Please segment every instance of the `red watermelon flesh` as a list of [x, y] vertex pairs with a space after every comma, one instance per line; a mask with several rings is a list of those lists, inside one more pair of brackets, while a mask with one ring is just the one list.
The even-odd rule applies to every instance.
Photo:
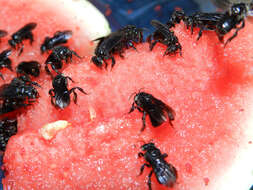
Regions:
[[[252, 108], [251, 97], [253, 77], [251, 70], [252, 64], [251, 43], [253, 36], [249, 34], [253, 26], [249, 20], [246, 26], [230, 44], [225, 49], [213, 32], [205, 32], [200, 40], [196, 43], [197, 29], [192, 36], [183, 24], [178, 26], [175, 31], [183, 48], [183, 55], [169, 56], [163, 56], [166, 47], [158, 44], [151, 53], [147, 44], [136, 45], [137, 51], [130, 49], [124, 53], [124, 59], [116, 56], [116, 64], [112, 71], [97, 69], [90, 61], [90, 51], [85, 49], [85, 43], [78, 46], [74, 43], [74, 38], [68, 44], [81, 55], [87, 55], [82, 61], [76, 59], [64, 69], [63, 73], [73, 79], [76, 83], [70, 83], [70, 87], [78, 86], [84, 89], [89, 95], [78, 94], [78, 104], [71, 103], [65, 110], [58, 110], [51, 105], [48, 91], [51, 87], [51, 81], [44, 71], [38, 80], [42, 87], [39, 91], [41, 96], [38, 102], [18, 118], [19, 124], [19, 133], [10, 139], [4, 158], [4, 168], [6, 172], [6, 177], [3, 181], [5, 189], [148, 189], [147, 182], [147, 176], [150, 170], [146, 168], [142, 176], [138, 176], [140, 168], [144, 162], [143, 158], [138, 158], [139, 147], [144, 143], [153, 141], [162, 152], [169, 154], [166, 160], [177, 168], [179, 177], [173, 189], [180, 190], [187, 190], [218, 189], [224, 183], [229, 181], [220, 181], [225, 173], [229, 171], [235, 161], [235, 157], [243, 148], [253, 146], [247, 143], [252, 140], [247, 133], [250, 125], [250, 115]], [[141, 113], [136, 110], [132, 114], [127, 114], [134, 98], [128, 99], [133, 93], [141, 89], [152, 94], [173, 108], [176, 113], [173, 129], [167, 122], [158, 128], [153, 128], [148, 118], [145, 132], [139, 132], [142, 126]], [[48, 140], [44, 139], [41, 134], [41, 129], [45, 124], [63, 119], [71, 123], [66, 128], [58, 131], [52, 139]], [[35, 58], [45, 60], [39, 53], [39, 44], [34, 43], [31, 48], [26, 43], [23, 59], [28, 54], [24, 54], [36, 47]], [[152, 180], [152, 189], [167, 189], [158, 183], [153, 175]], [[38, 42], [42, 41], [44, 32], [43, 28], [34, 31], [36, 39], [41, 38]], [[49, 26], [42, 19], [37, 21], [41, 27]], [[4, 75], [8, 79], [9, 72], [5, 71]], [[56, 23], [58, 17], [54, 16]], [[73, 29], [70, 22], [69, 28]]]

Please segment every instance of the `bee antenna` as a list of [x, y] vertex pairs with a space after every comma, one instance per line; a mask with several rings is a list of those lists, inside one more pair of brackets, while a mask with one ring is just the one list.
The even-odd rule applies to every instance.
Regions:
[[131, 94], [128, 100], [130, 100], [133, 96], [134, 95], [138, 94], [135, 92]]
[[145, 87], [139, 89], [139, 93], [146, 88], [143, 88]]

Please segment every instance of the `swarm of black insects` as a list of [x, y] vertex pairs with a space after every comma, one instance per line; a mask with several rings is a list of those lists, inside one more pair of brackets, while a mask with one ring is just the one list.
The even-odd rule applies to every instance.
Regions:
[[[243, 3], [239, 3], [231, 6], [231, 8], [224, 13], [209, 13], [197, 12], [192, 15], [189, 16], [185, 15], [184, 11], [182, 10], [176, 10], [172, 15], [170, 19], [166, 24], [170, 27], [168, 28], [174, 27], [176, 23], [177, 25], [182, 20], [188, 28], [191, 28], [191, 33], [193, 33], [193, 28], [199, 28], [199, 32], [197, 40], [199, 40], [202, 35], [202, 32], [206, 30], [215, 31], [218, 37], [219, 41], [223, 43], [225, 47], [229, 42], [235, 38], [240, 30], [244, 28], [245, 24], [245, 19], [247, 16], [250, 10], [250, 8], [247, 4]], [[230, 37], [229, 37], [225, 43], [224, 42], [224, 36], [228, 33], [233, 29], [235, 30], [234, 34]]]
[[5, 119], [0, 120], [0, 149], [1, 151], [5, 151], [7, 143], [11, 136], [15, 135], [17, 132], [17, 120], [16, 118], [14, 119], [5, 118]]
[[35, 86], [40, 87], [36, 82], [31, 81], [31, 79], [25, 75], [19, 77], [15, 77], [9, 84], [3, 84], [0, 88], [0, 102], [1, 100], [0, 109], [0, 115], [3, 114], [14, 111], [20, 108], [29, 106], [33, 104], [39, 98], [39, 94]]
[[[249, 10], [248, 6], [243, 3], [233, 5], [228, 11], [221, 13], [206, 13], [198, 12], [188, 16], [181, 10], [175, 11], [167, 24], [164, 24], [157, 20], [152, 20], [151, 24], [156, 30], [148, 36], [147, 40], [151, 52], [157, 43], [161, 43], [167, 47], [163, 55], [173, 55], [177, 53], [181, 55], [182, 47], [172, 29], [177, 24], [183, 21], [187, 28], [190, 28], [192, 33], [194, 28], [199, 28], [198, 41], [201, 37], [203, 31], [208, 30], [214, 31], [222, 43], [225, 35], [233, 29], [235, 29], [235, 33], [225, 42], [225, 45], [235, 38], [237, 34], [245, 25], [245, 19]], [[76, 87], [68, 90], [68, 81], [74, 81], [69, 77], [64, 75], [59, 71], [63, 66], [63, 62], [67, 63], [71, 62], [72, 56], [82, 57], [68, 47], [63, 45], [72, 37], [72, 31], [68, 30], [55, 32], [51, 38], [47, 36], [40, 47], [41, 54], [48, 53], [45, 63], [45, 71], [52, 76], [52, 89], [49, 90], [49, 96], [51, 99], [51, 104], [56, 107], [62, 109], [66, 108], [70, 103], [70, 95], [73, 93], [75, 104], [77, 101], [76, 89], [84, 94], [87, 94], [82, 88]], [[18, 76], [9, 83], [0, 87], [0, 115], [6, 113], [14, 111], [18, 109], [32, 105], [40, 97], [36, 88], [40, 86], [29, 77], [39, 77], [41, 65], [36, 61], [24, 61], [19, 64], [16, 69]], [[131, 48], [136, 50], [135, 44], [143, 42], [143, 28], [138, 28], [132, 25], [127, 26], [106, 36], [93, 40], [98, 42], [94, 55], [91, 60], [98, 68], [108, 67], [108, 59], [112, 61], [111, 69], [116, 64], [114, 55], [118, 55], [124, 59], [124, 50]], [[175, 111], [168, 105], [151, 94], [142, 91], [135, 93], [134, 100], [130, 109], [129, 114], [136, 109], [142, 113], [142, 125], [141, 132], [145, 129], [147, 115], [150, 120], [153, 127], [158, 127], [167, 121], [172, 127], [175, 119]], [[177, 178], [177, 170], [173, 165], [168, 163], [165, 159], [168, 155], [163, 153], [152, 143], [143, 144], [141, 148], [143, 152], [138, 153], [139, 157], [143, 157], [146, 163], [141, 166], [140, 173], [141, 175], [145, 167], [150, 167], [151, 171], [148, 176], [148, 187], [151, 190], [151, 176], [155, 174], [157, 181], [164, 186], [171, 187], [175, 185]], [[28, 23], [12, 35], [9, 43], [12, 48], [19, 49], [19, 56], [23, 51], [24, 46], [23, 41], [28, 39], [32, 45], [33, 39], [32, 30], [36, 28], [37, 23]], [[1, 150], [4, 151], [9, 138], [17, 132], [17, 120], [6, 119], [1, 121], [0, 128]], [[8, 58], [12, 50], [6, 50], [0, 58], [0, 69], [5, 67], [12, 70], [10, 58]], [[6, 35], [5, 31], [0, 31], [0, 38]], [[55, 77], [49, 69], [49, 65], [56, 74]]]

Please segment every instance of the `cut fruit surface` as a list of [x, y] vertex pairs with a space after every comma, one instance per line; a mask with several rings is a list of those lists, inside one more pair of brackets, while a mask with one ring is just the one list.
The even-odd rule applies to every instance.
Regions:
[[[115, 55], [116, 63], [113, 69], [101, 70], [90, 62], [92, 48], [86, 49], [83, 43], [79, 44], [79, 37], [85, 29], [80, 27], [68, 44], [85, 58], [80, 61], [75, 61], [63, 69], [64, 75], [71, 77], [76, 83], [70, 83], [70, 87], [78, 86], [84, 89], [89, 95], [78, 94], [78, 100], [76, 106], [73, 102], [63, 110], [58, 110], [51, 104], [48, 92], [51, 87], [51, 79], [43, 72], [37, 82], [41, 85], [39, 101], [32, 108], [18, 117], [19, 133], [10, 139], [4, 158], [4, 167], [7, 172], [3, 182], [5, 189], [112, 189], [148, 189], [147, 180], [149, 169], [145, 169], [143, 175], [138, 176], [143, 160], [137, 156], [142, 144], [153, 141], [162, 152], [168, 154], [167, 161], [177, 168], [179, 176], [174, 190], [193, 190], [233, 189], [240, 186], [244, 189], [250, 186], [243, 180], [233, 180], [239, 174], [230, 169], [238, 160], [241, 155], [244, 159], [253, 145], [247, 142], [252, 141], [252, 122], [251, 115], [253, 107], [251, 95], [253, 91], [252, 59], [253, 37], [250, 33], [253, 29], [252, 21], [247, 21], [244, 29], [240, 31], [238, 35], [225, 49], [213, 32], [205, 32], [199, 41], [196, 41], [198, 31], [194, 29], [194, 35], [182, 24], [176, 27], [175, 32], [183, 48], [182, 55], [168, 56], [163, 56], [166, 47], [158, 43], [151, 52], [147, 43], [136, 45], [137, 51], [130, 49], [124, 52], [124, 58]], [[167, 104], [175, 110], [176, 115], [173, 129], [168, 122], [157, 128], [153, 128], [148, 117], [146, 130], [140, 132], [142, 125], [142, 114], [136, 110], [128, 115], [133, 99], [128, 99], [134, 92], [138, 93], [140, 89], [153, 95]], [[55, 130], [51, 139], [44, 139], [40, 130], [47, 124], [59, 120], [64, 120], [72, 124], [67, 127]], [[36, 41], [41, 42], [49, 21], [45, 21], [41, 18], [38, 22], [41, 27], [34, 31]], [[33, 58], [42, 57], [39, 53], [39, 45], [35, 43], [32, 47], [25, 43], [25, 53], [29, 52]], [[167, 189], [159, 184], [153, 175], [152, 180], [152, 189]], [[3, 75], [8, 77], [14, 76], [7, 70]], [[61, 23], [61, 15], [58, 21], [55, 15], [55, 23]], [[246, 168], [237, 163], [236, 168]], [[81, 38], [88, 44], [89, 39]], [[58, 29], [50, 28], [51, 33]], [[253, 177], [249, 172], [244, 175]], [[73, 29], [70, 24], [66, 29]], [[36, 47], [36, 52], [31, 51]]]

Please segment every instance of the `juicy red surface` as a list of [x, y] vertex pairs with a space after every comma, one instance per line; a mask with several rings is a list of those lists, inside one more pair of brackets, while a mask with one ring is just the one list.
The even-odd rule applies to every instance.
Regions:
[[[175, 29], [183, 48], [183, 56], [162, 56], [166, 48], [162, 45], [157, 45], [151, 53], [147, 44], [137, 45], [138, 51], [131, 49], [124, 53], [124, 59], [116, 56], [116, 64], [112, 71], [100, 70], [90, 63], [90, 55], [78, 62], [68, 65], [64, 71], [65, 75], [72, 77], [75, 83], [70, 83], [70, 87], [79, 86], [90, 94], [86, 95], [78, 94], [78, 105], [72, 104], [64, 110], [57, 110], [50, 103], [48, 91], [51, 87], [51, 82], [44, 72], [38, 81], [44, 87], [39, 90], [41, 96], [37, 104], [19, 117], [19, 134], [11, 138], [4, 157], [4, 166], [8, 173], [3, 181], [4, 186], [13, 189], [64, 189], [147, 189], [147, 176], [150, 170], [146, 168], [142, 176], [138, 176], [140, 167], [145, 161], [137, 157], [141, 145], [152, 140], [162, 152], [169, 154], [166, 160], [177, 168], [179, 177], [174, 189], [181, 190], [200, 190], [208, 188], [229, 167], [242, 139], [243, 122], [248, 115], [247, 101], [250, 97], [246, 92], [252, 88], [252, 75], [250, 71], [252, 59], [250, 53], [252, 49], [251, 43], [253, 36], [247, 34], [252, 31], [253, 25], [248, 21], [244, 30], [240, 31], [238, 36], [225, 49], [212, 32], [205, 32], [202, 38], [196, 43], [196, 35], [191, 35], [182, 24]], [[176, 118], [172, 129], [168, 123], [154, 129], [147, 118], [147, 126], [144, 132], [140, 133], [142, 114], [137, 111], [127, 115], [133, 101], [128, 99], [132, 93], [137, 92], [142, 88], [171, 106], [176, 112]], [[57, 133], [57, 136], [48, 142], [39, 134], [39, 129], [45, 124], [57, 120], [68, 120], [72, 125]], [[152, 180], [153, 189], [167, 189], [159, 184], [153, 175]], [[91, 110], [95, 111], [96, 117], [91, 119]], [[86, 55], [85, 51], [80, 51], [80, 55]]]

